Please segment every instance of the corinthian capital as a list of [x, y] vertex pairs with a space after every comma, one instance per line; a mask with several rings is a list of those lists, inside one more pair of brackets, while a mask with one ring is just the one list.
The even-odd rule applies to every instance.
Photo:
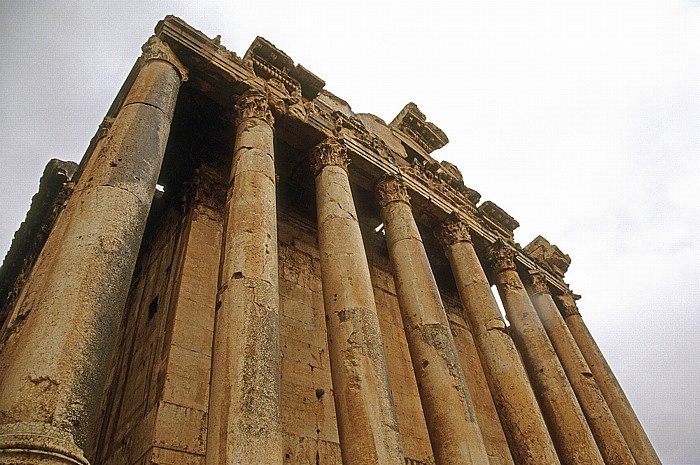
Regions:
[[328, 138], [323, 141], [310, 150], [310, 161], [314, 177], [318, 175], [325, 166], [338, 166], [347, 171], [347, 167], [351, 160], [347, 156], [347, 150], [342, 141], [335, 138]]
[[565, 319], [570, 316], [580, 314], [576, 304], [576, 300], [581, 296], [576, 295], [571, 292], [568, 292], [562, 295], [556, 297], [559, 302], [559, 306], [560, 312]]
[[498, 272], [506, 270], [515, 270], [516, 268], [514, 259], [515, 255], [514, 250], [501, 239], [499, 239], [489, 247], [487, 252], [488, 258]]
[[410, 198], [408, 194], [404, 182], [392, 175], [386, 175], [379, 180], [376, 186], [376, 192], [380, 207], [385, 208], [390, 202], [401, 201], [406, 203], [410, 203]]
[[451, 215], [436, 229], [435, 233], [436, 237], [443, 247], [445, 248], [459, 242], [471, 242], [471, 238], [468, 226], [466, 222], [455, 215]]
[[235, 106], [236, 114], [236, 124], [237, 126], [247, 119], [258, 119], [266, 122], [269, 126], [273, 127], [274, 123], [274, 119], [270, 109], [268, 99], [265, 93], [252, 89], [247, 91], [239, 97]]
[[152, 60], [157, 60], [164, 61], [172, 65], [178, 72], [183, 82], [188, 80], [188, 70], [180, 61], [168, 45], [155, 35], [150, 37], [146, 43], [142, 47], [142, 57], [145, 62]]
[[539, 270], [529, 270], [529, 276], [531, 285], [531, 289], [534, 294], [551, 294], [546, 276]]

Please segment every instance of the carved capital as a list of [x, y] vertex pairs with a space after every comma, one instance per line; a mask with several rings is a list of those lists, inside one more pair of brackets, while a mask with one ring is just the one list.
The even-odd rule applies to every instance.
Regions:
[[410, 204], [410, 198], [408, 194], [404, 183], [399, 179], [390, 175], [386, 175], [380, 179], [376, 186], [376, 192], [379, 204], [382, 209], [392, 202], [401, 201]]
[[172, 65], [177, 70], [180, 75], [181, 81], [183, 82], [188, 80], [188, 70], [180, 61], [168, 45], [155, 35], [150, 37], [146, 43], [142, 47], [142, 57], [145, 62], [152, 60], [157, 60], [164, 61]]
[[506, 270], [516, 270], [515, 261], [515, 251], [502, 240], [499, 239], [488, 248], [487, 255], [489, 260], [498, 272]]
[[556, 297], [559, 302], [559, 308], [560, 312], [565, 319], [570, 316], [575, 315], [580, 315], [579, 311], [576, 304], [576, 300], [581, 296], [579, 296], [570, 292], [564, 294]]
[[530, 270], [529, 275], [532, 293], [536, 295], [539, 294], [551, 294], [546, 276], [539, 270]]
[[435, 232], [436, 237], [443, 247], [446, 248], [459, 242], [471, 242], [471, 238], [468, 226], [466, 222], [453, 215], [449, 217], [439, 226]]
[[328, 138], [323, 141], [310, 150], [310, 160], [312, 171], [316, 177], [325, 166], [338, 166], [347, 171], [347, 167], [350, 161], [347, 155], [347, 150], [341, 139]]
[[239, 97], [235, 107], [236, 113], [236, 126], [240, 125], [245, 119], [258, 119], [266, 122], [272, 128], [274, 124], [274, 118], [271, 113], [267, 95], [257, 90], [249, 90]]

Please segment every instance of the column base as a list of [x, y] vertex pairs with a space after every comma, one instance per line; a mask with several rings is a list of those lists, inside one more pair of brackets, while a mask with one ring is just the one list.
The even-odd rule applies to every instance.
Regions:
[[60, 429], [48, 424], [31, 422], [33, 423], [19, 423], [0, 425], [0, 463], [10, 465], [42, 464], [49, 465], [90, 465], [84, 455], [83, 451], [75, 444], [72, 435]]

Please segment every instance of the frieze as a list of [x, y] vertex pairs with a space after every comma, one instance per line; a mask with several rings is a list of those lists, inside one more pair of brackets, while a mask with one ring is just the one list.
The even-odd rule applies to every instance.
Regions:
[[332, 138], [328, 138], [323, 141], [310, 150], [310, 164], [315, 177], [318, 175], [325, 166], [338, 166], [342, 168], [346, 171], [350, 161], [347, 155], [347, 149], [342, 139]]
[[335, 133], [339, 135], [349, 131], [353, 138], [372, 151], [379, 154], [383, 158], [389, 158], [389, 149], [387, 145], [382, 139], [370, 132], [358, 118], [346, 115], [339, 111], [335, 111], [332, 115], [335, 125]]
[[487, 255], [489, 260], [493, 265], [497, 272], [508, 270], [516, 270], [515, 259], [515, 250], [507, 244], [500, 238], [487, 249]]
[[415, 158], [410, 166], [401, 168], [401, 172], [419, 181], [430, 189], [439, 192], [444, 197], [463, 209], [471, 213], [476, 213], [477, 210], [474, 199], [478, 200], [481, 196], [477, 192], [465, 187], [462, 189], [457, 189], [453, 183], [454, 179], [446, 173], [438, 171], [435, 165], [440, 166], [436, 163], [432, 164], [429, 162], [420, 162]]
[[236, 126], [240, 125], [241, 122], [246, 119], [259, 119], [265, 121], [273, 128], [274, 122], [274, 118], [270, 110], [267, 96], [259, 91], [255, 90], [249, 90], [237, 99], [238, 100], [235, 106], [236, 112]]
[[435, 231], [435, 235], [440, 244], [445, 248], [446, 248], [460, 242], [471, 242], [471, 237], [467, 223], [463, 220], [453, 214], [444, 221]]
[[410, 198], [405, 185], [402, 181], [394, 176], [386, 175], [381, 178], [377, 184], [376, 189], [377, 196], [380, 207], [384, 208], [390, 203], [400, 201], [410, 204]]
[[183, 82], [188, 80], [188, 70], [180, 61], [167, 44], [155, 35], [150, 37], [146, 43], [142, 47], [142, 59], [146, 62], [152, 60], [158, 60], [167, 62], [176, 68]]

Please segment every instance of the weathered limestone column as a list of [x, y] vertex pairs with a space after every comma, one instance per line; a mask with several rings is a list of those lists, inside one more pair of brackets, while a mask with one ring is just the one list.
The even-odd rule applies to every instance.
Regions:
[[467, 225], [463, 220], [451, 217], [444, 222], [436, 235], [442, 244], [451, 266], [464, 309], [464, 319], [469, 322], [494, 402], [515, 463], [519, 465], [560, 464], [516, 348], [508, 333], [499, 309], [471, 241]]
[[387, 245], [393, 268], [400, 308], [427, 427], [436, 464], [441, 465], [488, 464], [489, 460], [474, 411], [473, 405], [459, 360], [445, 311], [409, 202], [409, 197], [402, 182], [392, 176], [381, 179], [377, 186], [377, 193], [385, 228]]
[[581, 317], [575, 302], [574, 294], [569, 293], [558, 297], [561, 313], [568, 327], [591, 371], [615, 419], [628, 446], [638, 465], [662, 465], [654, 449], [625, 394], [598, 346]]
[[214, 335], [206, 464], [213, 465], [281, 464], [283, 460], [280, 405], [280, 370], [277, 230], [273, 119], [266, 96], [255, 91], [249, 91], [239, 100], [235, 144], [227, 199]]
[[531, 284], [529, 288], [531, 299], [550, 340], [557, 354], [577, 398], [601, 453], [607, 465], [634, 465], [635, 461], [596, 382], [587, 364], [557, 307], [553, 299], [545, 275], [538, 271], [530, 272]]
[[169, 135], [171, 121], [181, 81], [186, 79], [186, 71], [166, 44], [153, 36], [143, 47], [143, 65], [108, 133], [88, 162], [38, 261], [23, 302], [27, 316], [3, 349], [0, 379], [0, 463], [88, 464], [83, 452], [92, 449], [100, 400], [122, 317], [131, 279]]
[[403, 465], [404, 461], [379, 324], [368, 265], [347, 172], [348, 160], [344, 146], [338, 141], [330, 138], [317, 145], [311, 152], [311, 164], [315, 175], [319, 245], [324, 303], [333, 387], [343, 465]]
[[496, 284], [514, 335], [514, 339], [519, 348], [546, 422], [562, 463], [566, 465], [589, 464], [604, 464], [603, 460], [570, 384], [516, 270], [513, 250], [500, 239], [489, 248], [489, 257], [495, 269]]

